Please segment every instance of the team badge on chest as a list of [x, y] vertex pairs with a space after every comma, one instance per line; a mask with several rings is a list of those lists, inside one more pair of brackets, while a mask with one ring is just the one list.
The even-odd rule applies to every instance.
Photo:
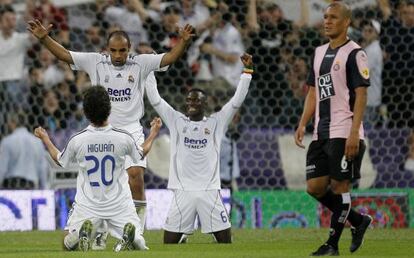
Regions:
[[128, 82], [133, 83], [134, 83], [134, 77], [131, 75], [129, 75], [128, 78]]

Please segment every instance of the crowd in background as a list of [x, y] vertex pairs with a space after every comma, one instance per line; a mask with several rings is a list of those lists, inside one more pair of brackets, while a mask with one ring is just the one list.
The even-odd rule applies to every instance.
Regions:
[[[159, 53], [170, 50], [177, 42], [179, 26], [189, 23], [196, 28], [197, 36], [183, 57], [166, 72], [157, 74], [160, 94], [179, 111], [186, 91], [192, 87], [202, 88], [209, 93], [209, 103], [211, 111], [217, 110], [233, 93], [243, 66], [238, 57], [244, 52], [254, 55], [255, 71], [252, 86], [241, 112], [239, 130], [250, 128], [293, 130], [298, 123], [307, 89], [305, 82], [314, 48], [326, 42], [323, 35], [322, 14], [320, 22], [310, 25], [308, 0], [296, 0], [301, 17], [293, 21], [285, 18], [284, 10], [272, 0], [182, 0], [178, 1], [156, 0], [98, 0], [76, 5], [56, 6], [49, 0], [36, 0], [16, 1], [0, 0], [0, 140], [10, 133], [7, 118], [8, 113], [24, 113], [29, 130], [39, 125], [47, 129], [58, 147], [62, 148], [69, 136], [86, 125], [81, 108], [81, 91], [90, 85], [86, 73], [72, 71], [68, 65], [60, 62], [26, 32], [26, 21], [38, 18], [44, 25], [53, 24], [52, 37], [70, 50], [100, 52], [105, 50], [107, 35], [115, 30], [125, 30], [131, 39], [133, 52], [140, 53], [150, 48]], [[349, 36], [366, 50], [369, 60], [371, 81], [364, 124], [368, 129], [381, 127], [404, 128], [414, 129], [414, 0], [375, 0], [373, 5], [353, 9], [353, 21]], [[407, 158], [406, 169], [414, 171], [414, 136], [410, 136], [411, 148]], [[155, 114], [147, 104], [144, 125]], [[16, 10], [17, 5], [25, 7]]]

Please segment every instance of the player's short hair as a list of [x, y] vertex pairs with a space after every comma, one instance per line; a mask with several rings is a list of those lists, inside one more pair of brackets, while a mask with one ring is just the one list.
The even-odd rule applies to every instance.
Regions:
[[330, 8], [331, 7], [339, 7], [341, 8], [341, 12], [344, 16], [345, 18], [352, 19], [352, 12], [351, 8], [347, 4], [342, 1], [338, 0], [336, 0], [329, 4], [326, 9]]
[[0, 5], [0, 17], [5, 13], [9, 12], [14, 13], [15, 13], [15, 11], [12, 5], [8, 4], [2, 4], [4, 5]]
[[191, 93], [192, 92], [201, 92], [207, 99], [207, 93], [203, 90], [199, 88], [191, 88], [191, 89], [187, 91], [187, 95]]
[[101, 86], [93, 86], [84, 91], [83, 96], [83, 105], [84, 113], [87, 119], [93, 124], [97, 126], [102, 126], [104, 122], [108, 119], [111, 109], [111, 104], [109, 96], [105, 88]]
[[107, 39], [107, 45], [109, 45], [109, 42], [112, 37], [122, 37], [126, 39], [129, 47], [131, 47], [131, 42], [129, 36], [126, 32], [121, 30], [116, 30], [118, 31], [114, 31], [110, 33]]
[[26, 116], [23, 112], [22, 110], [17, 110], [16, 112], [12, 112], [7, 115], [8, 120], [9, 124], [10, 122], [15, 124], [17, 127], [26, 126]]

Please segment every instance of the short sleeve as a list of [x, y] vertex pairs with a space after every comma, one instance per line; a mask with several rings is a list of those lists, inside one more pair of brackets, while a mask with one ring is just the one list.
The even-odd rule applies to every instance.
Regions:
[[142, 78], [146, 78], [150, 72], [155, 71], [161, 71], [161, 67], [160, 66], [162, 59], [165, 54], [165, 53], [161, 54], [145, 54], [139, 55], [134, 57], [134, 60], [141, 66], [142, 72]]
[[74, 63], [75, 64], [71, 65], [72, 70], [78, 70], [87, 72], [89, 74], [93, 73], [96, 69], [97, 61], [100, 55], [100, 54], [96, 53], [92, 53], [76, 52], [69, 51], [70, 54]]
[[369, 76], [369, 67], [367, 54], [361, 49], [356, 49], [350, 53], [348, 58], [346, 67], [347, 71], [347, 77], [348, 87], [352, 89], [359, 87], [367, 87], [370, 85]]
[[72, 164], [76, 163], [75, 156], [76, 158], [75, 139], [76, 138], [71, 138], [62, 152], [58, 153], [57, 159], [58, 161], [58, 165], [59, 165], [65, 168], [69, 167]]
[[161, 98], [157, 89], [157, 82], [154, 73], [150, 73], [146, 80], [146, 91], [148, 99], [151, 104], [160, 116], [168, 128], [172, 128], [174, 122], [179, 115], [179, 112], [175, 111], [165, 100]]
[[315, 84], [315, 80], [314, 63], [314, 55], [312, 55], [311, 59], [310, 66], [308, 74], [306, 83], [307, 83], [308, 86], [313, 86], [314, 88]]

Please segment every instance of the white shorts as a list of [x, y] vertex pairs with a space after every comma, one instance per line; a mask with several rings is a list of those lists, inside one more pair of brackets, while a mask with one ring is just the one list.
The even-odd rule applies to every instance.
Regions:
[[[132, 157], [126, 156], [125, 163], [125, 169], [135, 166], [146, 168], [147, 166], [147, 160], [145, 156], [144, 159], [140, 160], [136, 163], [133, 162], [131, 158]], [[140, 146], [144, 143], [145, 140], [145, 136], [142, 130], [141, 128], [141, 130], [132, 132], [127, 130], [133, 137], [137, 145]]]
[[195, 228], [194, 225], [197, 215], [201, 225], [201, 233], [210, 233], [224, 230], [231, 227], [228, 214], [221, 197], [220, 190], [192, 191], [173, 190], [173, 198], [171, 202], [170, 209], [164, 227], [165, 230], [178, 233], [192, 234]]
[[[100, 218], [76, 204], [75, 202], [69, 214], [67, 224], [64, 230], [68, 230], [71, 233], [77, 232], [78, 233], [82, 225], [85, 220], [90, 220], [93, 225], [92, 238], [95, 238], [96, 230], [99, 228], [105, 228], [107, 225], [107, 232], [112, 236], [118, 239], [122, 239], [123, 229], [126, 223], [132, 223], [136, 228], [135, 232], [136, 236], [141, 235], [141, 231], [140, 220], [138, 216], [134, 207], [132, 206], [121, 213], [120, 212], [118, 216], [114, 216], [110, 218]], [[103, 224], [106, 223], [106, 225]]]

